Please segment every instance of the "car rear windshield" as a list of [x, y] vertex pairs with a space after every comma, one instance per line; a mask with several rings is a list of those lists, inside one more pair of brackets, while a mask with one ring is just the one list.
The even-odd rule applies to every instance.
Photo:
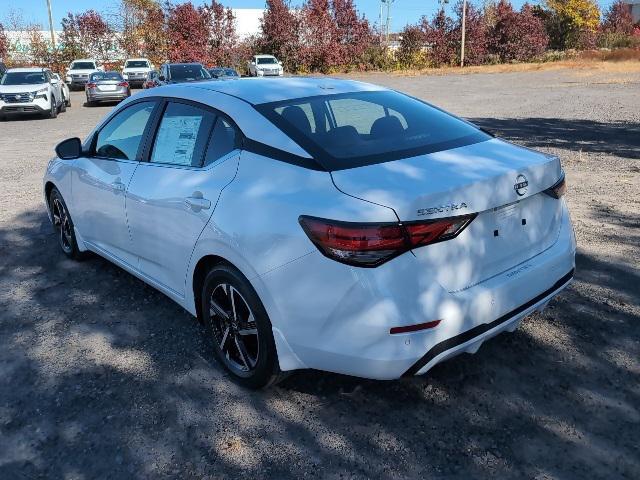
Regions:
[[42, 84], [47, 82], [44, 73], [38, 72], [7, 72], [2, 78], [0, 84], [5, 85], [25, 85]]
[[71, 67], [71, 70], [88, 70], [95, 69], [95, 64], [92, 62], [74, 62]]
[[127, 61], [125, 64], [125, 68], [148, 68], [149, 66], [148, 62], [143, 60], [135, 60], [131, 61]]
[[328, 170], [339, 170], [445, 150], [484, 141], [492, 138], [472, 125], [422, 101], [394, 91], [374, 91], [320, 96], [256, 105], [257, 109], [311, 154]]
[[263, 58], [258, 58], [257, 61], [258, 64], [274, 64], [276, 63], [276, 59], [272, 57], [267, 57]]
[[200, 65], [171, 65], [170, 67], [171, 81], [194, 81], [206, 79], [210, 79], [211, 77], [209, 73]]
[[123, 78], [120, 73], [116, 72], [98, 72], [100, 73], [95, 73], [91, 74], [90, 79], [90, 80], [95, 82], [98, 81], [112, 80], [116, 80], [118, 81], [123, 80]]

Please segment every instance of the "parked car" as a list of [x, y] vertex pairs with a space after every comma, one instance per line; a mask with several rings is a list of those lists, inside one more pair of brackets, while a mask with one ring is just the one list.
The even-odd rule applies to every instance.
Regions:
[[164, 85], [176, 83], [184, 83], [211, 79], [211, 76], [207, 70], [199, 63], [166, 63], [161, 66], [158, 78], [158, 82], [160, 85]]
[[38, 67], [30, 68], [12, 68], [7, 70], [0, 81], [0, 119], [10, 114], [31, 114], [38, 113], [50, 118], [56, 118], [58, 113], [66, 111], [66, 105], [64, 101], [60, 82], [53, 77], [50, 70]]
[[282, 63], [277, 60], [277, 58], [271, 55], [254, 55], [247, 65], [249, 76], [283, 76], [284, 70]]
[[72, 61], [67, 71], [65, 80], [71, 90], [77, 90], [84, 89], [85, 84], [87, 83], [91, 74], [99, 71], [103, 71], [103, 69], [95, 59], [80, 59]]
[[160, 85], [158, 80], [159, 74], [160, 73], [156, 70], [152, 70], [154, 71], [150, 71], [147, 75], [147, 78], [143, 84], [143, 88], [145, 89], [152, 88], [156, 87]]
[[67, 108], [71, 107], [71, 101], [70, 90], [68, 86], [61, 78], [59, 74], [51, 72], [51, 77], [58, 81], [61, 89], [62, 98]]
[[129, 83], [124, 79], [120, 73], [113, 71], [107, 72], [97, 72], [90, 75], [89, 81], [85, 87], [86, 99], [87, 105], [92, 106], [100, 102], [109, 102], [120, 101], [128, 98], [131, 94]]
[[565, 176], [558, 158], [495, 138], [469, 123], [415, 98], [379, 86], [346, 80], [298, 78], [273, 82], [255, 78], [231, 82], [214, 81], [158, 88], [142, 92], [115, 108], [82, 143], [75, 137], [59, 144], [44, 177], [44, 196], [64, 254], [72, 258], [92, 250], [166, 294], [207, 325], [207, 338], [221, 363], [240, 384], [255, 388], [270, 384], [284, 371], [311, 368], [376, 379], [391, 379], [425, 373], [436, 364], [462, 352], [475, 352], [486, 339], [517, 327], [525, 315], [541, 309], [571, 281], [574, 272], [576, 243], [564, 196]]
[[240, 76], [238, 72], [235, 69], [227, 67], [215, 67], [207, 70], [213, 78], [239, 78]]
[[132, 87], [142, 87], [147, 78], [148, 74], [155, 69], [155, 68], [151, 61], [145, 58], [132, 58], [126, 60], [122, 68], [122, 75], [125, 80], [127, 80]]

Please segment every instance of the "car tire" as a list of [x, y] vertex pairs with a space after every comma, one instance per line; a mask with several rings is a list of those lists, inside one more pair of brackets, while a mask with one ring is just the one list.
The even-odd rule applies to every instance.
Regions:
[[67, 108], [71, 108], [72, 104], [71, 106], [71, 99], [69, 95], [69, 98], [65, 98], [65, 103]]
[[207, 330], [207, 340], [211, 343], [217, 360], [231, 375], [234, 381], [247, 388], [256, 389], [267, 387], [282, 379], [285, 375], [280, 371], [271, 323], [263, 305], [250, 283], [236, 268], [226, 264], [219, 264], [210, 269], [203, 282], [201, 293], [201, 315]]
[[86, 106], [91, 107], [95, 106], [95, 102], [94, 101], [90, 101], [87, 95], [86, 100]]
[[64, 254], [68, 257], [75, 260], [79, 260], [85, 257], [85, 254], [78, 249], [73, 222], [63, 198], [57, 188], [53, 188], [49, 196], [49, 209], [51, 216], [53, 227], [58, 237], [58, 242]]
[[51, 99], [49, 112], [46, 115], [47, 117], [53, 119], [57, 118], [58, 110], [57, 105], [56, 107], [55, 97], [52, 97]]
[[66, 112], [67, 104], [66, 106], [66, 101], [63, 96], [60, 106], [59, 111], [61, 113]]

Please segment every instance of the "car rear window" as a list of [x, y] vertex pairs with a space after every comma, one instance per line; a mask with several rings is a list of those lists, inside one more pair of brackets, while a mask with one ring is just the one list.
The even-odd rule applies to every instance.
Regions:
[[374, 91], [312, 97], [257, 105], [258, 110], [310, 153], [328, 170], [338, 170], [399, 159], [454, 148], [487, 140], [491, 138], [476, 127], [437, 108], [414, 98], [394, 91]]
[[117, 80], [119, 81], [124, 79], [122, 77], [118, 72], [98, 72], [100, 73], [95, 73], [91, 74], [90, 79], [92, 81]]
[[211, 78], [210, 74], [200, 65], [172, 65], [168, 68], [170, 68], [171, 80], [176, 81], [193, 81], [207, 79]]

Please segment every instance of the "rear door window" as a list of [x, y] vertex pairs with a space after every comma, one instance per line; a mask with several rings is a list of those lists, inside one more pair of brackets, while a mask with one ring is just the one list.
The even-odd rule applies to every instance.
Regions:
[[158, 129], [150, 159], [151, 163], [159, 163], [183, 166], [198, 167], [202, 166], [204, 153], [215, 119], [215, 115], [208, 111], [188, 104], [169, 102], [165, 110]]

